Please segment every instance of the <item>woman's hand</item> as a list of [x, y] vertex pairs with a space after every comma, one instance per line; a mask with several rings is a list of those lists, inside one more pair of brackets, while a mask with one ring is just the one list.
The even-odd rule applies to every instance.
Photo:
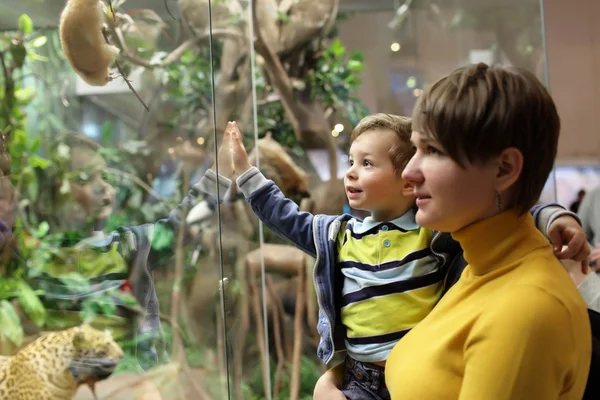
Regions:
[[587, 242], [585, 233], [575, 218], [565, 215], [553, 221], [548, 230], [548, 234], [552, 243], [556, 257], [563, 260], [569, 259], [576, 262], [581, 263], [581, 273], [586, 274], [588, 270], [588, 258], [590, 255], [590, 248]]
[[325, 372], [316, 383], [313, 395], [313, 400], [346, 400], [346, 397], [341, 390], [342, 385], [344, 362]]

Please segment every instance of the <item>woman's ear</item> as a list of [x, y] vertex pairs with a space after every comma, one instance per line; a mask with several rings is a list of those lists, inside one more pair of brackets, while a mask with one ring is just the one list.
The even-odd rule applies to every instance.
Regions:
[[511, 147], [506, 149], [500, 154], [498, 168], [496, 178], [496, 189], [498, 192], [502, 192], [508, 189], [518, 181], [523, 168], [523, 155], [516, 147]]

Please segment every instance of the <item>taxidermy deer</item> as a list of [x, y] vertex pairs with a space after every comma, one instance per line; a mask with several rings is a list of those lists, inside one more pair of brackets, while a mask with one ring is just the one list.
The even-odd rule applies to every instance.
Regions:
[[76, 73], [87, 83], [92, 86], [103, 86], [114, 79], [109, 69], [119, 53], [118, 48], [106, 42], [103, 32], [104, 10], [102, 0], [68, 0], [60, 18], [59, 32], [62, 49], [66, 57]]

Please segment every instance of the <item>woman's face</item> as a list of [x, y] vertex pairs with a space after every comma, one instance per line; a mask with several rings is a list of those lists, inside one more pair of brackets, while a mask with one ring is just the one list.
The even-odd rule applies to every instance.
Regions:
[[112, 213], [115, 199], [115, 190], [108, 181], [108, 175], [106, 171], [106, 164], [103, 158], [93, 151], [85, 148], [78, 148], [72, 150], [71, 166], [71, 170], [75, 175], [71, 182], [71, 192], [74, 198], [83, 208], [88, 219], [97, 222], [102, 222], [107, 220]]
[[497, 164], [492, 161], [478, 165], [466, 164], [464, 168], [457, 164], [434, 139], [418, 132], [412, 132], [411, 140], [416, 147], [416, 153], [403, 171], [402, 178], [413, 185], [418, 209], [416, 216], [416, 222], [421, 226], [438, 230], [444, 232], [455, 232], [477, 221], [490, 217], [498, 212], [496, 201], [495, 179], [498, 171]]

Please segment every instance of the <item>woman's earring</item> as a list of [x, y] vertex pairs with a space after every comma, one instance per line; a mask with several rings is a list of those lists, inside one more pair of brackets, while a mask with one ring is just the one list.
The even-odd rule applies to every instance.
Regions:
[[496, 194], [496, 200], [498, 211], [501, 212], [503, 211], [502, 199], [500, 194], [498, 191]]

